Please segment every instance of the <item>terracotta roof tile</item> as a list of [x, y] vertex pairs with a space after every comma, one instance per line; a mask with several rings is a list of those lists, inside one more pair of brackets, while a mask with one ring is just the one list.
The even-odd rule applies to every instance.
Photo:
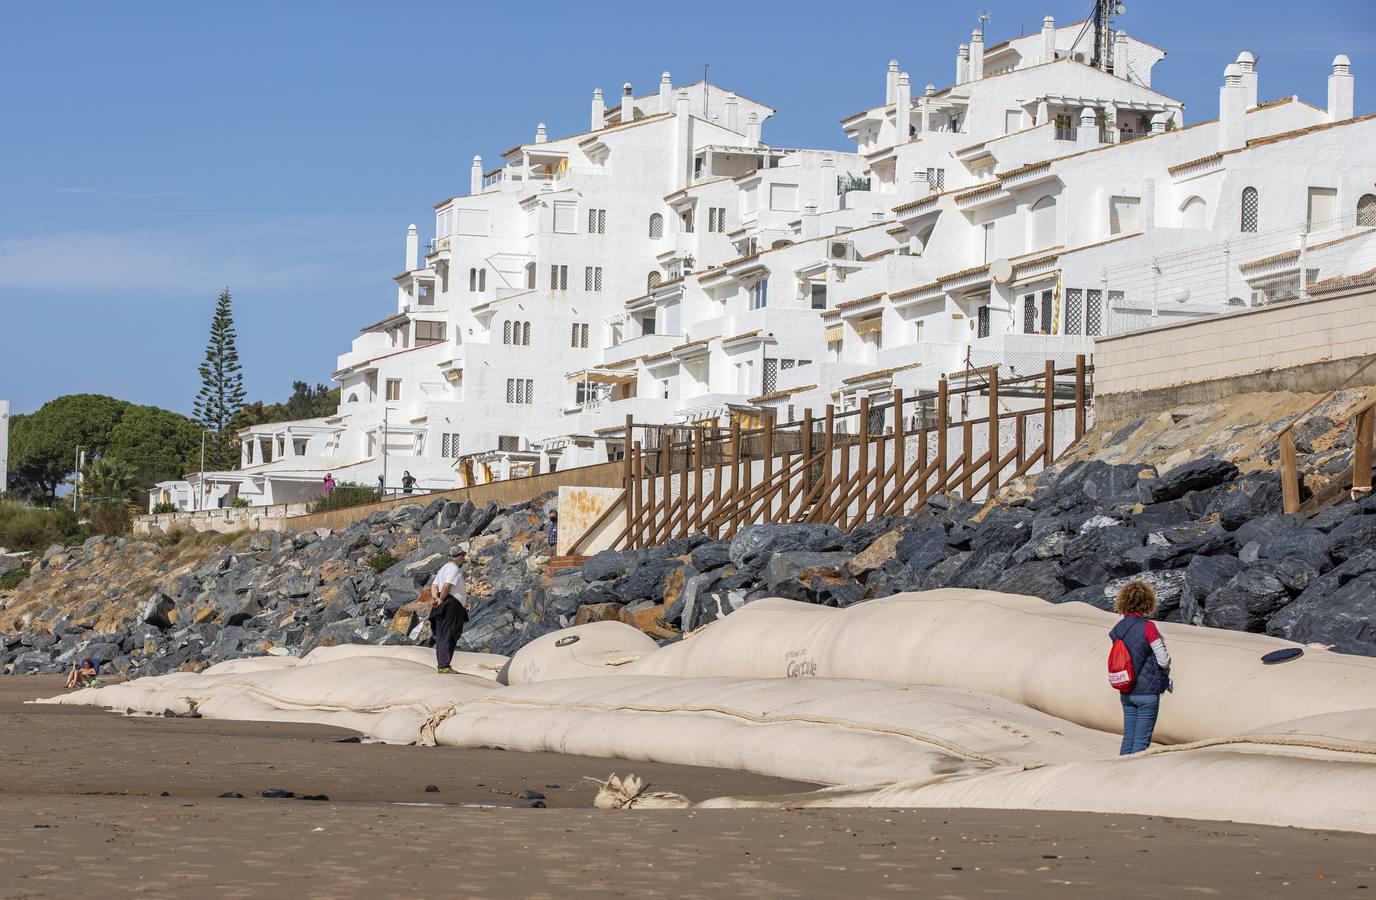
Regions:
[[922, 363], [911, 363], [908, 364], [849, 377], [842, 380], [842, 384], [852, 384], [861, 383], [887, 377], [899, 372], [916, 368], [921, 367]]
[[833, 308], [838, 311], [852, 308], [868, 304], [885, 296], [885, 292], [881, 292], [876, 293], [858, 298], [838, 304]]
[[815, 384], [773, 391], [748, 399], [751, 404], [773, 401], [786, 398], [795, 394], [813, 390], [819, 387]]

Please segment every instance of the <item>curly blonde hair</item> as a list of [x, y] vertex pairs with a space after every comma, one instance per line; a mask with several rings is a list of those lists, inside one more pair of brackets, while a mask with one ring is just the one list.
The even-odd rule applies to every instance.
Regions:
[[1150, 585], [1140, 580], [1134, 580], [1125, 584], [1118, 592], [1115, 603], [1115, 610], [1120, 615], [1136, 614], [1146, 617], [1154, 613], [1158, 604], [1156, 593]]

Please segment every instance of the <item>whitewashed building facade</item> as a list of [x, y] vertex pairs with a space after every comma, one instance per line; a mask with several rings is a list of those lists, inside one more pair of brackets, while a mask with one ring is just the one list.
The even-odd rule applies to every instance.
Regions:
[[318, 492], [323, 475], [373, 486], [385, 468], [388, 489], [408, 471], [424, 491], [618, 459], [627, 415], [648, 423], [759, 421], [916, 390], [993, 365], [1021, 375], [1092, 350], [1094, 335], [1301, 295], [1309, 282], [1376, 267], [1376, 118], [1354, 117], [1352, 76], [1345, 56], [1334, 59], [1326, 109], [1288, 97], [1260, 103], [1256, 62], [1245, 50], [1225, 68], [1219, 119], [1187, 125], [1181, 102], [1152, 88], [1152, 70], [1166, 53], [1100, 21], [1059, 27], [1048, 17], [1039, 33], [986, 47], [979, 29], [955, 53], [955, 82], [918, 88], [894, 60], [884, 74], [883, 103], [840, 120], [855, 152], [775, 148], [761, 141], [771, 107], [704, 82], [677, 87], [665, 72], [656, 92], [637, 96], [628, 84], [612, 103], [594, 91], [588, 132], [552, 139], [543, 125], [488, 172], [475, 156], [467, 193], [435, 204], [431, 241], [411, 225], [394, 309], [361, 331], [332, 374], [343, 390], [336, 416], [245, 429], [241, 469], [207, 474], [207, 506], [238, 495], [256, 504], [294, 501]]

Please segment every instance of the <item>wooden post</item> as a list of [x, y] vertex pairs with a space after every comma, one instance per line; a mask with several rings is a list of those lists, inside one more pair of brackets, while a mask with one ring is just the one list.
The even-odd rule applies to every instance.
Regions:
[[[857, 479], [860, 483], [864, 483], [870, 469], [869, 452], [869, 413], [870, 407], [868, 394], [861, 398], [858, 414], [860, 426], [860, 438], [856, 471]], [[840, 511], [839, 527], [843, 530], [847, 530], [847, 518], [849, 502]], [[857, 511], [857, 520], [863, 509], [863, 503]]]
[[703, 524], [703, 477], [704, 473], [703, 456], [703, 429], [699, 427], [693, 427], [693, 445], [695, 477], [694, 494], [694, 517], [692, 529], [695, 532], [701, 532]]
[[1055, 458], [1054, 445], [1054, 398], [1055, 364], [1054, 360], [1048, 359], [1045, 366], [1044, 429], [1044, 450], [1043, 467], [1048, 469], [1053, 463]]
[[943, 491], [948, 475], [948, 465], [947, 426], [949, 397], [948, 396], [948, 387], [946, 379], [942, 378], [938, 384], [937, 427], [938, 483]]
[[[813, 424], [811, 408], [809, 406], [804, 412], [801, 441], [804, 464], [802, 476], [803, 490], [802, 496], [806, 497], [811, 490], [815, 479], [811, 462], [812, 452], [812, 436]], [[800, 508], [799, 513], [806, 511]]]
[[1353, 457], [1353, 495], [1370, 492], [1372, 486], [1373, 431], [1376, 430], [1376, 407], [1371, 406], [1359, 413], [1356, 419], [1356, 436]]
[[[1296, 457], [1296, 451], [1292, 429], [1287, 428], [1281, 435], [1279, 440], [1283, 499], [1283, 511], [1287, 514], [1298, 512], [1300, 505], [1300, 488]], [[1354, 464], [1354, 480], [1356, 473]]]
[[638, 485], [635, 479], [633, 464], [632, 439], [633, 433], [633, 418], [630, 414], [625, 417], [625, 426], [623, 446], [623, 504], [625, 508], [629, 542], [629, 530], [634, 520], [638, 490]]
[[[917, 501], [916, 505], [919, 509], [926, 501], [927, 494], [925, 472], [927, 465], [927, 449], [929, 429], [924, 427], [918, 430], [917, 458], [915, 462], [915, 467], [919, 482], [916, 493]], [[900, 515], [904, 512], [901, 507], [895, 511]]]
[[731, 487], [727, 503], [732, 509], [731, 517], [725, 537], [728, 539], [735, 535], [739, 522], [739, 517], [735, 507], [741, 491], [741, 474], [740, 470], [741, 450], [741, 435], [739, 419], [734, 417], [731, 424], [731, 433], [732, 457], [731, 468], [732, 472]]
[[[643, 481], [644, 463], [640, 441], [635, 441], [634, 449], [633, 480], [637, 494], [636, 501], [636, 520], [630, 536], [630, 549], [637, 549], [640, 545], [640, 534], [643, 523], [638, 520], [643, 513], [645, 506], [644, 499], [639, 494]], [[649, 486], [652, 494], [653, 486], [652, 479]], [[649, 504], [653, 506], [652, 496]]]
[[1077, 443], [1083, 436], [1086, 429], [1086, 358], [1082, 353], [1076, 356], [1075, 371], [1075, 431], [1074, 436]]
[[[894, 427], [893, 434], [894, 438], [893, 461], [894, 481], [893, 490], [896, 495], [902, 488], [905, 480], [906, 435], [904, 423], [903, 406], [904, 397], [901, 389], [895, 389], [893, 405], [894, 413]], [[877, 507], [880, 511], [885, 509], [888, 503], [882, 499]]]
[[971, 488], [973, 471], [977, 460], [973, 453], [973, 427], [972, 420], [966, 419], [963, 425], [962, 439], [963, 443], [963, 451], [962, 455], [965, 461], [961, 480], [961, 488], [962, 496], [967, 500], [971, 499]]
[[999, 376], [996, 364], [989, 375], [988, 423], [987, 428], [989, 448], [989, 491], [987, 496], [993, 498], [999, 491], [999, 474], [1001, 467], [1001, 457], [999, 427]]
[[[765, 415], [764, 430], [764, 455], [762, 484], [767, 487], [771, 486], [774, 473], [774, 413], [770, 412]], [[764, 498], [761, 522], [772, 522], [771, 512], [772, 498], [766, 491]]]

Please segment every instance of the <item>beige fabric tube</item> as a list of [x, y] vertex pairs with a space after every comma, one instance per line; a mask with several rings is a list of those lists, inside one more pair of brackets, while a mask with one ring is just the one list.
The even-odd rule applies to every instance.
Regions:
[[[1118, 617], [1081, 603], [1049, 604], [1036, 598], [982, 591], [952, 589], [899, 595], [838, 610], [781, 599], [758, 600], [689, 637], [626, 667], [626, 673], [699, 677], [719, 675], [742, 677], [837, 677], [962, 687], [997, 695], [1087, 727], [1112, 732], [1121, 731], [1121, 704], [1106, 680], [1107, 633]], [[1370, 706], [1376, 694], [1376, 660], [1308, 648], [1301, 658], [1272, 667], [1260, 663], [1261, 654], [1296, 644], [1260, 635], [1165, 623], [1159, 625], [1174, 661], [1175, 693], [1163, 696], [1156, 740], [1182, 742], [1251, 731], [1272, 722]]]
[[621, 668], [659, 650], [656, 642], [640, 631], [621, 622], [603, 621], [571, 627], [544, 635], [525, 645], [514, 654], [502, 680], [504, 684], [516, 685], [558, 679], [616, 675]]

